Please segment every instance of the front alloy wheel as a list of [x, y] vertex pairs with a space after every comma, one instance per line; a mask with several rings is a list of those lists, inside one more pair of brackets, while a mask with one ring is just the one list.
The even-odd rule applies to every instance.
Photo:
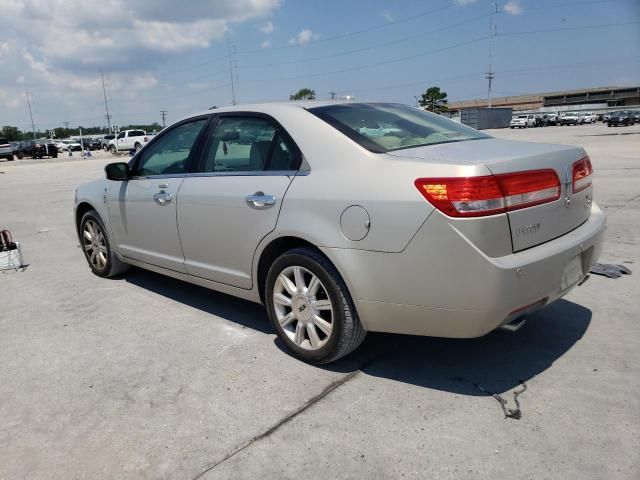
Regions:
[[80, 222], [79, 229], [79, 235], [84, 253], [88, 263], [93, 273], [101, 277], [112, 277], [128, 270], [129, 265], [121, 261], [112, 249], [104, 226], [100, 218], [95, 210], [90, 210], [84, 214]]
[[105, 237], [100, 227], [95, 220], [89, 219], [84, 224], [82, 233], [83, 245], [87, 258], [92, 269], [99, 271], [103, 271], [107, 264], [107, 256], [108, 252]]

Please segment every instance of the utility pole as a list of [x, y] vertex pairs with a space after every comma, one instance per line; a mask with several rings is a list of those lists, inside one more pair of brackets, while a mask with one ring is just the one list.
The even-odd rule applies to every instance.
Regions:
[[101, 78], [103, 90], [104, 99], [106, 112], [106, 117], [108, 125], [108, 129], [110, 133], [111, 131], [111, 125], [110, 121], [111, 117], [110, 117], [107, 99], [103, 73], [101, 70], [100, 75], [101, 73]]
[[169, 113], [165, 110], [161, 110], [160, 112], [162, 117], [162, 124], [164, 128], [166, 126], [165, 121], [166, 114]]
[[229, 69], [231, 83], [232, 97], [232, 105], [236, 106], [235, 88], [234, 77], [232, 57], [231, 42], [229, 36], [227, 39], [228, 47]]
[[67, 121], [63, 122], [65, 124], [65, 128], [68, 129], [69, 127], [69, 123], [70, 122]]
[[485, 75], [485, 77], [488, 81], [488, 107], [491, 108], [492, 106], [491, 92], [492, 82], [495, 77], [495, 73], [492, 69], [492, 54], [493, 38], [496, 33], [496, 28], [494, 22], [494, 16], [497, 12], [497, 4], [494, 0], [491, 4], [491, 8], [489, 30], [489, 65], [488, 70]]
[[35, 125], [33, 120], [32, 111], [30, 103], [29, 93], [27, 89], [28, 88], [25, 88], [25, 92], [29, 111], [31, 122], [33, 137], [35, 141], [36, 138]]
[[337, 94], [335, 91], [330, 91], [332, 92], [329, 92], [330, 97], [331, 95], [331, 100], [334, 100]]

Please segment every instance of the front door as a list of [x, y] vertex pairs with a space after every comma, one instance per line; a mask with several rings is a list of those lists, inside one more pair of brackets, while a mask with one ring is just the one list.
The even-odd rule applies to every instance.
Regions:
[[229, 115], [220, 117], [215, 129], [209, 139], [197, 172], [187, 176], [181, 188], [178, 209], [178, 223], [187, 272], [196, 276], [247, 289], [252, 287], [251, 275], [253, 256], [260, 241], [275, 228], [283, 198], [300, 164], [301, 156], [296, 146], [280, 126], [266, 117]]
[[118, 251], [125, 257], [184, 273], [184, 258], [180, 244], [176, 220], [176, 208], [178, 192], [188, 170], [198, 136], [207, 122], [208, 117], [198, 117], [181, 123], [163, 132], [137, 157], [133, 165], [130, 180], [112, 184], [108, 196], [109, 217]]

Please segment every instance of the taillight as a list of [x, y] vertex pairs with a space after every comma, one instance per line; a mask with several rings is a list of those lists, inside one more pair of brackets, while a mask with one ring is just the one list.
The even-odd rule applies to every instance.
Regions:
[[428, 201], [445, 214], [454, 217], [472, 217], [492, 215], [550, 202], [557, 200], [560, 196], [560, 183], [555, 170], [548, 169], [496, 175], [473, 177], [423, 178], [415, 180], [415, 185], [424, 197]]
[[592, 177], [593, 169], [589, 157], [586, 156], [572, 165], [572, 193], [577, 193], [587, 188], [592, 185]]

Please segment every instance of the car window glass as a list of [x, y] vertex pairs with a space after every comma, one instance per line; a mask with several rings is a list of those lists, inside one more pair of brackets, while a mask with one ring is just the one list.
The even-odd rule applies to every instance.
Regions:
[[144, 136], [144, 132], [143, 131], [135, 130], [133, 132], [132, 130], [129, 134], [130, 137]]
[[122, 133], [118, 134], [117, 138], [119, 139], [124, 138], [126, 132], [120, 132]]
[[214, 132], [209, 141], [205, 162], [203, 168], [203, 172], [225, 172], [262, 171], [266, 169], [269, 153], [277, 129], [267, 120], [247, 117], [243, 118], [221, 118]]
[[278, 134], [272, 148], [270, 158], [266, 170], [273, 171], [284, 171], [295, 170], [297, 167], [296, 156], [292, 148], [282, 134], [278, 133]]
[[188, 158], [192, 148], [199, 133], [207, 121], [207, 119], [199, 119], [186, 123], [182, 124], [166, 132], [164, 135], [148, 145], [143, 151], [136, 170], [136, 175], [142, 176], [155, 175], [182, 174], [186, 172]]

